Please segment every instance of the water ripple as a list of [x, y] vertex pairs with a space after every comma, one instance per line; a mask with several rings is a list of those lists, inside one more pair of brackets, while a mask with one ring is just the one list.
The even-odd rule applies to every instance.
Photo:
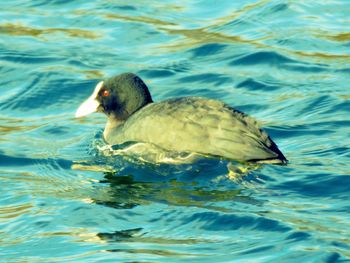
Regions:
[[[0, 45], [1, 74], [0, 87], [0, 188], [0, 228], [1, 260], [8, 262], [112, 262], [116, 261], [171, 262], [187, 261], [194, 262], [251, 262], [289, 262], [293, 261], [344, 262], [350, 258], [349, 221], [349, 102], [348, 80], [350, 70], [348, 4], [343, 0], [318, 2], [296, 1], [165, 1], [110, 1], [17, 0], [1, 2]], [[126, 71], [138, 73], [149, 86], [155, 101], [181, 96], [202, 96], [219, 99], [255, 117], [268, 132], [291, 162], [286, 166], [260, 166], [234, 177], [231, 173], [233, 168], [226, 161], [201, 159], [194, 163], [178, 165], [153, 165], [128, 156], [109, 156], [99, 150], [105, 118], [97, 114], [84, 119], [74, 119], [74, 111], [101, 79]]]

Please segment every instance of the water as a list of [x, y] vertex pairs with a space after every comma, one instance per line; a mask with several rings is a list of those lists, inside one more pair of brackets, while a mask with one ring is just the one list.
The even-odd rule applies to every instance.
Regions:
[[[114, 1], [17, 0], [0, 2], [0, 91], [0, 188], [0, 262], [344, 262], [350, 259], [349, 172], [350, 119], [349, 86], [350, 60], [349, 4], [346, 0], [314, 2], [299, 1], [191, 1]], [[234, 181], [228, 175], [226, 162], [215, 160], [203, 160], [188, 165], [147, 165], [123, 158], [105, 156], [98, 150], [105, 118], [97, 114], [84, 119], [74, 119], [74, 112], [101, 79], [126, 71], [138, 73], [149, 86], [155, 100], [188, 95], [203, 96], [222, 100], [258, 119], [270, 134], [290, 161], [288, 166], [265, 165]]]

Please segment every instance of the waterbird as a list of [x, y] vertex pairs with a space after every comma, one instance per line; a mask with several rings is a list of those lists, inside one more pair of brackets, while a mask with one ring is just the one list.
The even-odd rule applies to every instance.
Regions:
[[288, 161], [268, 134], [260, 128], [256, 120], [244, 113], [220, 101], [201, 97], [185, 97], [173, 98], [158, 102], [154, 102], [147, 86], [140, 77], [132, 73], [123, 73], [99, 82], [90, 97], [80, 105], [76, 112], [75, 117], [79, 118], [95, 112], [104, 113], [108, 118], [103, 134], [104, 140], [110, 145], [119, 145], [130, 142], [140, 142], [156, 146], [167, 151], [178, 152], [189, 152], [211, 157], [244, 162], [286, 164]]

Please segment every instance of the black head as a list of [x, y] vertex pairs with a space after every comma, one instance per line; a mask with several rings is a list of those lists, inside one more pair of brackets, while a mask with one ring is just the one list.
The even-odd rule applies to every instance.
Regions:
[[93, 93], [78, 109], [76, 113], [76, 117], [84, 116], [96, 111], [105, 113], [109, 117], [111, 116], [120, 120], [125, 120], [135, 112], [152, 101], [150, 93], [146, 85], [137, 75], [130, 73], [124, 73], [110, 78], [98, 84]]

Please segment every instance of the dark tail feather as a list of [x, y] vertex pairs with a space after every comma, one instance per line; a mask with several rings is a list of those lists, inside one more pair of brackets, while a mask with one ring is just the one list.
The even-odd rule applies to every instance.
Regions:
[[277, 154], [277, 157], [273, 157], [265, 159], [255, 160], [250, 160], [257, 163], [275, 164], [285, 165], [289, 162], [288, 161], [281, 151], [279, 149], [277, 145], [273, 142], [271, 138], [269, 138], [271, 142], [271, 146], [267, 148], [269, 148], [272, 151]]
[[[270, 137], [271, 142], [271, 146], [268, 148], [279, 156], [272, 158], [271, 157], [270, 161], [275, 160], [277, 164], [278, 162], [278, 160], [280, 164], [287, 164], [288, 162], [288, 161], [281, 151], [280, 151], [278, 147], [271, 139]], [[267, 162], [269, 159], [266, 159]], [[261, 161], [263, 161], [262, 159]]]

